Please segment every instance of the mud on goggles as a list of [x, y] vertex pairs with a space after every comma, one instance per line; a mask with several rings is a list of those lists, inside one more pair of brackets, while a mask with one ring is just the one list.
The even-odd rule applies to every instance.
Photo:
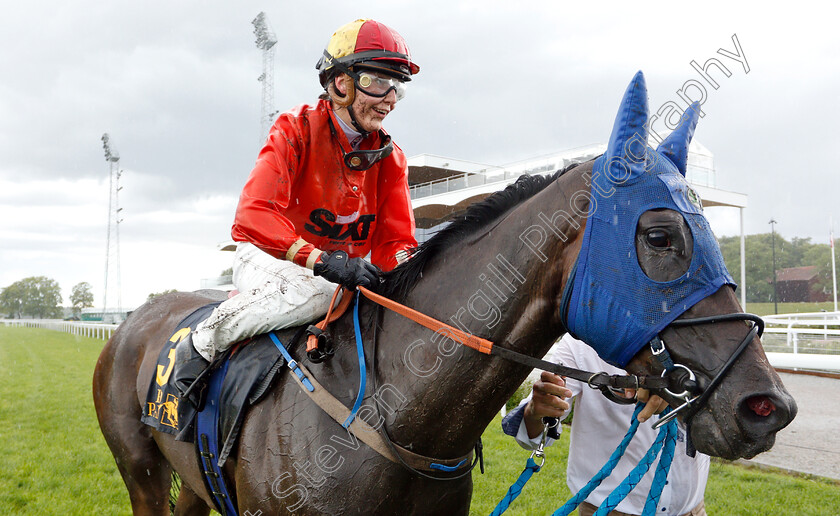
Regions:
[[395, 78], [391, 77], [384, 77], [368, 72], [364, 71], [359, 73], [352, 73], [348, 74], [353, 78], [356, 88], [366, 94], [372, 97], [383, 98], [393, 89], [395, 93], [398, 101], [405, 97], [407, 87], [406, 83]]

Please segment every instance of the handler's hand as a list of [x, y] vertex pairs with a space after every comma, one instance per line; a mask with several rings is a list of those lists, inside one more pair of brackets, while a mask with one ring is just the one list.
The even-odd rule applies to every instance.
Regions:
[[[638, 401], [645, 403], [644, 407], [637, 417], [640, 422], [646, 422], [652, 415], [660, 413], [666, 409], [669, 404], [663, 399], [656, 395], [651, 395], [647, 389], [639, 389], [635, 396]], [[633, 389], [627, 389], [626, 393], [633, 397]]]
[[540, 435], [543, 430], [542, 417], [560, 417], [564, 412], [569, 410], [570, 406], [566, 399], [572, 397], [572, 392], [565, 385], [564, 379], [560, 376], [549, 372], [543, 371], [539, 380], [533, 384], [532, 397], [524, 409], [524, 418], [529, 438], [534, 438]]

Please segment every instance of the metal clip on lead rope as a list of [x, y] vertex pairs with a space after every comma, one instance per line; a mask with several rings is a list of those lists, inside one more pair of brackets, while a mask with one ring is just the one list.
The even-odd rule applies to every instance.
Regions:
[[544, 422], [544, 427], [542, 432], [540, 442], [537, 449], [532, 452], [530, 458], [535, 459], [533, 458], [539, 459], [542, 461], [537, 465], [541, 468], [544, 464], [546, 459], [544, 449], [547, 438], [548, 430], [552, 428], [558, 424], [557, 420], [555, 419], [553, 424], [548, 422]]

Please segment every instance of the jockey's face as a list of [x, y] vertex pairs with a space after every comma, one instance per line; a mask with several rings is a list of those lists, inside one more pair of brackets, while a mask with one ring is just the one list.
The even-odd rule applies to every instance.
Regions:
[[[375, 132], [381, 129], [383, 121], [390, 112], [394, 109], [397, 102], [397, 96], [395, 90], [391, 89], [384, 97], [377, 97], [368, 95], [359, 89], [361, 88], [355, 88], [355, 98], [352, 106], [357, 122], [365, 132]], [[349, 76], [343, 75], [341, 80], [337, 81], [337, 87], [342, 94], [347, 91], [346, 85], [353, 81]], [[345, 110], [341, 110], [339, 116], [347, 115], [348, 120], [344, 121], [350, 123], [349, 114]], [[383, 74], [382, 77], [388, 77]]]

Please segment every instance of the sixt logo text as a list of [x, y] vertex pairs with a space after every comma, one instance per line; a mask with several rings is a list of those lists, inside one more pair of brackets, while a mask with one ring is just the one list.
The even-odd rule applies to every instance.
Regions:
[[315, 235], [329, 238], [335, 240], [343, 240], [362, 241], [367, 239], [369, 234], [371, 225], [375, 220], [375, 214], [360, 215], [355, 221], [346, 224], [340, 223], [336, 223], [336, 215], [325, 209], [321, 208], [312, 211], [309, 218], [312, 224], [305, 224], [303, 228]]

